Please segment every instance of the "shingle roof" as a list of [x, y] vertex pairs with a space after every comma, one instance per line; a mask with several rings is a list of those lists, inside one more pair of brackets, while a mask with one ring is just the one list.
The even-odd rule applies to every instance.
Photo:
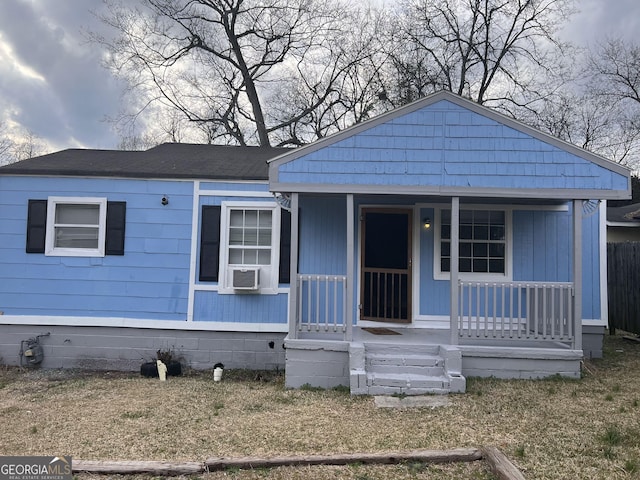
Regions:
[[0, 175], [88, 176], [132, 178], [212, 179], [231, 180], [268, 180], [267, 161], [289, 150], [283, 148], [261, 147], [246, 147], [210, 145], [166, 143], [145, 151], [88, 150], [78, 149], [70, 149], [29, 159], [12, 164], [0, 167]]

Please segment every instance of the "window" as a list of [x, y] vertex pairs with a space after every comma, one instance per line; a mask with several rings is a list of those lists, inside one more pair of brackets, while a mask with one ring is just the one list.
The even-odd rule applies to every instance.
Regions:
[[[508, 253], [506, 212], [499, 210], [460, 210], [459, 214], [459, 272], [463, 273], [497, 275], [502, 276], [507, 275]], [[440, 252], [439, 265], [441, 273], [450, 272], [451, 253], [451, 209], [442, 209], [440, 217]]]
[[267, 265], [271, 264], [272, 244], [272, 218], [273, 214], [271, 210], [235, 209], [230, 209], [229, 214], [229, 265]]
[[104, 256], [107, 199], [101, 198], [73, 198], [51, 197], [48, 199], [45, 255], [72, 256]]
[[[237, 293], [242, 290], [263, 293], [276, 293], [278, 284], [279, 266], [279, 251], [278, 247], [280, 239], [280, 209], [274, 204], [257, 205], [240, 202], [222, 202], [222, 223], [220, 258], [222, 281], [219, 291], [223, 293]], [[251, 277], [255, 280], [252, 287]]]
[[51, 197], [47, 200], [32, 199], [28, 201], [26, 241], [26, 253], [43, 254], [53, 256], [72, 256], [99, 257], [107, 255], [124, 255], [126, 216], [126, 201], [108, 201], [103, 198]]

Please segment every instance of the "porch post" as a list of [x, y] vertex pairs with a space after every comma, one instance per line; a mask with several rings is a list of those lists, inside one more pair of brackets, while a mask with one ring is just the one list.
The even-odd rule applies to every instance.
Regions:
[[291, 193], [291, 240], [290, 263], [290, 282], [289, 305], [289, 338], [293, 339], [297, 338], [299, 320], [297, 307], [299, 291], [298, 272], [298, 265], [299, 235], [299, 204], [298, 193]]
[[347, 247], [346, 258], [347, 263], [346, 274], [346, 297], [345, 301], [346, 307], [346, 315], [344, 320], [346, 323], [346, 341], [352, 341], [353, 337], [353, 321], [354, 293], [354, 241], [354, 199], [353, 194], [347, 194], [346, 199], [346, 219], [347, 223], [346, 228], [347, 241], [346, 243]]
[[574, 306], [573, 310], [574, 314], [574, 347], [577, 351], [582, 349], [582, 200], [573, 200], [573, 272]]
[[459, 197], [452, 197], [451, 204], [450, 259], [450, 323], [451, 345], [458, 345], [458, 315], [459, 293], [458, 289], [459, 267]]

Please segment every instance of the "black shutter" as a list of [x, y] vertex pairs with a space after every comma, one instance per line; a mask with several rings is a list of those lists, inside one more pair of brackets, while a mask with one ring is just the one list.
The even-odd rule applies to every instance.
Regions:
[[220, 230], [221, 206], [202, 206], [201, 227], [199, 280], [202, 281], [218, 281], [220, 238]]
[[280, 240], [280, 254], [279, 277], [279, 283], [290, 283], [291, 232], [291, 213], [283, 209], [281, 211]]
[[105, 251], [105, 255], [124, 255], [125, 245], [126, 206], [126, 202], [118, 201], [107, 201]]
[[28, 200], [28, 207], [27, 228], [26, 237], [26, 253], [45, 253], [46, 222], [47, 218], [47, 200]]

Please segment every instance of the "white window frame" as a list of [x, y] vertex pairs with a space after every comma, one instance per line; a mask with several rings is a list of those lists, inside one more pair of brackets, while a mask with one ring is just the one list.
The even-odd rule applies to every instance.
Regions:
[[[220, 252], [220, 267], [218, 292], [222, 294], [241, 294], [245, 293], [260, 294], [278, 294], [280, 243], [280, 231], [281, 215], [279, 206], [275, 203], [269, 202], [223, 201], [221, 207]], [[230, 247], [229, 243], [230, 211], [239, 210], [268, 210], [272, 212], [271, 252], [270, 265], [246, 265], [247, 268], [260, 268], [259, 286], [257, 290], [244, 291], [232, 288], [232, 269], [243, 267], [236, 265], [229, 266], [229, 253]]]
[[[464, 280], [477, 281], [512, 281], [513, 249], [512, 222], [512, 208], [507, 208], [494, 205], [461, 205], [459, 210], [484, 210], [504, 212], [505, 218], [505, 273], [469, 272], [459, 272], [459, 278]], [[434, 208], [434, 257], [433, 261], [434, 275], [434, 279], [439, 280], [450, 280], [450, 272], [441, 272], [441, 210], [451, 210], [451, 205], [442, 205]]]
[[[48, 197], [45, 245], [45, 256], [92, 257], [105, 257], [106, 219], [107, 199], [100, 197]], [[56, 225], [55, 221], [57, 206], [66, 204], [99, 205], [98, 234], [98, 247], [94, 249], [92, 248], [79, 248], [55, 247], [55, 229]]]

